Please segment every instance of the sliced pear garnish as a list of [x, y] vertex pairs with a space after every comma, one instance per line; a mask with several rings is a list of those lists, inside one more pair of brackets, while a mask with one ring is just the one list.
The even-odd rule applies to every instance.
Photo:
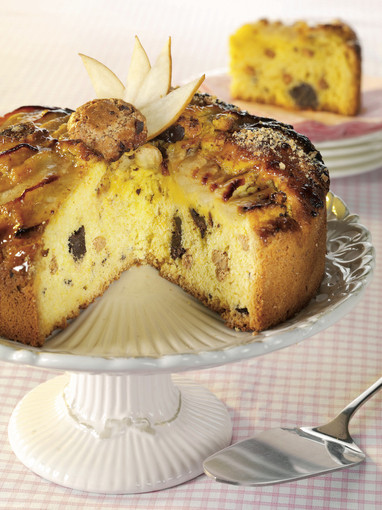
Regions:
[[139, 38], [136, 35], [135, 42], [128, 72], [127, 80], [123, 100], [129, 103], [134, 104], [135, 99], [143, 82], [151, 68], [150, 62], [144, 49], [140, 42]]
[[191, 100], [206, 76], [203, 76], [187, 84], [175, 89], [165, 96], [144, 106], [140, 111], [146, 117], [147, 131], [147, 139], [149, 140], [157, 136], [161, 133], [176, 121], [182, 113]]
[[97, 60], [93, 58], [80, 53], [80, 56], [89, 75], [91, 81], [96, 93], [97, 97], [101, 99], [108, 98], [121, 98], [124, 92], [124, 85], [114, 73], [106, 66]]
[[150, 140], [161, 133], [177, 120], [188, 104], [204, 80], [204, 76], [171, 91], [172, 66], [171, 49], [171, 38], [166, 42], [153, 66], [151, 66], [147, 55], [137, 36], [129, 68], [126, 87], [122, 83], [112, 71], [94, 58], [80, 54], [90, 77], [98, 98], [103, 99], [121, 99], [131, 104], [143, 114], [146, 119], [148, 139]]
[[172, 66], [171, 51], [171, 38], [169, 38], [158, 57], [155, 63], [147, 74], [134, 101], [134, 106], [139, 109], [143, 106], [164, 96], [168, 93], [171, 85]]

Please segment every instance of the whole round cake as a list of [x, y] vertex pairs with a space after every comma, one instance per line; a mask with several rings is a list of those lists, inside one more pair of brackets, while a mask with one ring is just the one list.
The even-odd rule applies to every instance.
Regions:
[[[175, 123], [149, 142], [140, 138], [142, 118], [135, 112], [131, 129], [138, 140], [133, 145], [105, 154], [102, 140], [92, 132], [88, 138], [76, 131], [82, 113], [64, 109], [29, 106], [20, 108], [0, 118], [0, 335], [39, 347], [56, 328], [61, 328], [104, 291], [112, 281], [134, 264], [151, 264], [162, 276], [175, 283], [220, 314], [229, 328], [258, 331], [268, 328], [290, 317], [306, 305], [318, 290], [324, 274], [326, 246], [326, 194], [329, 188], [329, 176], [319, 153], [307, 138], [296, 133], [290, 126], [268, 119], [253, 116], [207, 95], [197, 94]], [[132, 110], [113, 103], [123, 116], [125, 110], [131, 122]]]

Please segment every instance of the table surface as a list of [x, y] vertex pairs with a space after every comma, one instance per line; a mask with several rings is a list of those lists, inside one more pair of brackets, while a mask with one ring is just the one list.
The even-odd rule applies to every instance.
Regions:
[[[382, 76], [381, 11], [379, 0], [302, 2], [292, 0], [270, 8], [265, 2], [238, 0], [234, 3], [211, 1], [178, 2], [171, 0], [158, 2], [110, 0], [52, 2], [20, 0], [16, 3], [2, 2], [0, 22], [0, 112], [5, 113], [22, 104], [43, 104], [75, 107], [92, 97], [92, 90], [77, 53], [81, 52], [95, 57], [106, 63], [122, 78], [126, 75], [134, 35], [138, 34], [149, 55], [154, 58], [168, 35], [172, 36], [174, 69], [173, 84], [196, 74], [227, 66], [227, 41], [229, 34], [244, 22], [264, 17], [275, 19], [291, 19], [296, 12], [299, 18], [310, 19], [343, 18], [355, 27], [362, 43], [366, 72]], [[377, 262], [374, 278], [357, 307], [335, 325], [307, 340], [263, 357], [206, 370], [188, 373], [187, 377], [209, 388], [227, 405], [233, 424], [233, 441], [240, 440], [268, 428], [282, 426], [318, 425], [328, 420], [382, 374], [382, 266]], [[56, 376], [57, 372], [0, 362], [0, 509], [14, 509], [26, 506], [38, 509], [156, 508], [177, 509], [197, 508], [222, 510], [246, 508], [277, 509], [382, 509], [382, 393], [376, 396], [354, 416], [351, 426], [352, 437], [367, 454], [367, 461], [355, 468], [293, 483], [260, 488], [247, 488], [218, 484], [203, 475], [183, 485], [159, 492], [137, 495], [95, 495], [62, 488], [44, 480], [29, 471], [17, 460], [8, 443], [7, 428], [12, 409], [24, 395], [43, 381]], [[377, 256], [382, 249], [382, 160], [380, 169], [351, 177], [332, 179], [332, 191], [341, 197], [371, 232]]]

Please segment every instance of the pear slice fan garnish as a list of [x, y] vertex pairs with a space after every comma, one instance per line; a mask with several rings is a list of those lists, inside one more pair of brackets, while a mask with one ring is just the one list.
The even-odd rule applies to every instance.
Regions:
[[154, 138], [166, 129], [177, 120], [191, 100], [193, 96], [200, 86], [204, 79], [204, 75], [180, 87], [171, 89], [172, 68], [171, 47], [171, 37], [166, 43], [152, 67], [145, 51], [137, 36], [135, 42], [127, 77], [126, 85], [106, 66], [94, 58], [80, 54], [98, 98], [102, 99], [111, 98], [121, 99], [131, 104], [136, 108], [146, 117], [147, 129], [147, 140]]

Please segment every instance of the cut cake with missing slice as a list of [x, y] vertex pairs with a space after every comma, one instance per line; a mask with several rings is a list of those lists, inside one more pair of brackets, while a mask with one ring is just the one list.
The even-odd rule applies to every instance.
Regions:
[[67, 123], [72, 111], [58, 108], [23, 107], [0, 118], [1, 164], [0, 198], [0, 334], [8, 338], [40, 347], [55, 328], [61, 328], [104, 291], [113, 280], [134, 264], [151, 264], [167, 279], [177, 284], [221, 315], [228, 327], [258, 331], [268, 328], [292, 316], [307, 304], [318, 290], [324, 274], [326, 246], [326, 211], [325, 200], [330, 178], [320, 156], [307, 138], [296, 133], [291, 127], [272, 120], [252, 116], [206, 95], [197, 94], [177, 122], [155, 139], [121, 156], [117, 161], [109, 162], [82, 142], [68, 138]]

